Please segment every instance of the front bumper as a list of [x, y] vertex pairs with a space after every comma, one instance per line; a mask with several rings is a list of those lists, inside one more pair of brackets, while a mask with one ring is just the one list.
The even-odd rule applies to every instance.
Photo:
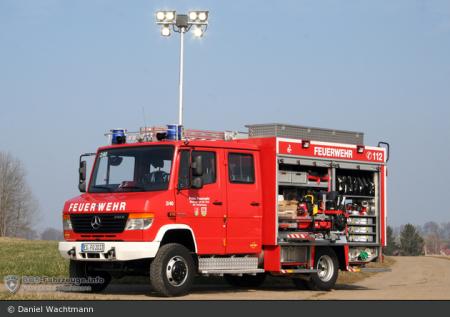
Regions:
[[[59, 242], [59, 251], [62, 256], [67, 259], [85, 261], [125, 261], [149, 258], [154, 258], [159, 248], [160, 242], [126, 242], [104, 241], [95, 241], [97, 243], [104, 243], [104, 252], [81, 252], [81, 244], [85, 242], [76, 241], [72, 242], [65, 241], [63, 242]], [[88, 243], [92, 243], [93, 241], [85, 241]]]

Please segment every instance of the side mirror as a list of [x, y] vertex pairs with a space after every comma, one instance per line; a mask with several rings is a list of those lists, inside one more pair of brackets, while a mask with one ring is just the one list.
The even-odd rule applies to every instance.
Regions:
[[80, 161], [79, 170], [79, 183], [78, 187], [80, 192], [86, 192], [86, 161]]
[[191, 184], [191, 188], [196, 189], [201, 189], [203, 186], [203, 181], [202, 177], [201, 177], [198, 176], [193, 178]]
[[78, 187], [80, 192], [85, 193], [86, 191], [86, 183], [84, 182], [80, 183], [79, 183]]
[[200, 155], [195, 157], [191, 164], [192, 174], [192, 176], [197, 177], [198, 177], [203, 175], [203, 171], [202, 156], [201, 157]]

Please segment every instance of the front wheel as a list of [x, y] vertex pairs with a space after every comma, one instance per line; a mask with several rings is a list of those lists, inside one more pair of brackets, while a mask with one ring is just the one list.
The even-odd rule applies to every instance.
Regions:
[[319, 271], [316, 273], [311, 274], [309, 279], [307, 282], [308, 287], [313, 290], [330, 291], [335, 285], [336, 281], [338, 277], [338, 262], [337, 257], [334, 251], [330, 248], [316, 248], [315, 265], [315, 269]]
[[171, 296], [179, 296], [186, 295], [192, 287], [196, 272], [193, 258], [188, 249], [181, 245], [174, 243], [164, 245], [160, 248], [150, 267], [150, 281], [155, 291], [160, 295], [168, 297]]

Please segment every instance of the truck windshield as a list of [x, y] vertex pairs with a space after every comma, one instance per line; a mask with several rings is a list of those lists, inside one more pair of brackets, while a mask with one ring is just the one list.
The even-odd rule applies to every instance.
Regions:
[[170, 146], [153, 146], [151, 147], [141, 147], [110, 149], [99, 152], [93, 171], [93, 176], [90, 183], [89, 192], [95, 193], [112, 192], [135, 192], [150, 191], [167, 190], [169, 182], [173, 158], [174, 148]]

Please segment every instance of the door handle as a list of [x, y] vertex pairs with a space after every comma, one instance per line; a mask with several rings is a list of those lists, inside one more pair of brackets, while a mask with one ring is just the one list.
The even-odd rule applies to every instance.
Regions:
[[255, 206], [256, 207], [260, 205], [260, 204], [261, 203], [257, 202], [254, 201], [250, 203], [251, 206]]
[[213, 204], [214, 205], [220, 206], [223, 205], [223, 202], [219, 201], [214, 201]]

